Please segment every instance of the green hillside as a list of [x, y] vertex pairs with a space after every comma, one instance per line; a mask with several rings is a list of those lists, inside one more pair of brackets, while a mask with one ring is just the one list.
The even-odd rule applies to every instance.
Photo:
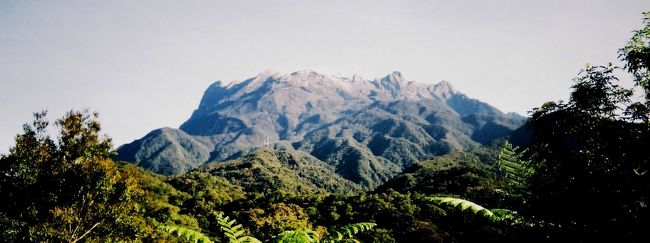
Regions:
[[[468, 153], [455, 152], [451, 154], [420, 162], [411, 167], [382, 185], [376, 190], [384, 191], [389, 188], [403, 193], [410, 192], [415, 192], [427, 194], [449, 194], [462, 195], [467, 193], [472, 189], [493, 183], [498, 178], [498, 168], [493, 165], [489, 165], [474, 154]], [[494, 155], [499, 151], [493, 151]]]
[[231, 161], [207, 163], [196, 170], [206, 172], [216, 176], [228, 179], [231, 183], [244, 187], [246, 191], [266, 194], [273, 193], [278, 193], [290, 195], [303, 195], [329, 193], [339, 193], [344, 194], [362, 191], [360, 186], [339, 176], [329, 167], [304, 152], [294, 151], [276, 151], [259, 149]]

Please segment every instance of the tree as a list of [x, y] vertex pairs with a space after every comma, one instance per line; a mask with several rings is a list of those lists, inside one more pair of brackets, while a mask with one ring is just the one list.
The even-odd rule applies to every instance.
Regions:
[[89, 239], [107, 239], [124, 240], [135, 239], [144, 228], [142, 220], [136, 217], [140, 207], [136, 199], [143, 193], [132, 179], [124, 176], [118, 171], [117, 166], [110, 158], [113, 154], [111, 140], [99, 134], [101, 127], [94, 113], [71, 111], [55, 123], [61, 129], [56, 141], [48, 137], [46, 129], [49, 124], [45, 111], [34, 114], [34, 121], [31, 125], [25, 124], [23, 133], [16, 136], [16, 145], [9, 149], [9, 155], [2, 155], [0, 159], [0, 186], [3, 196], [0, 207], [4, 240], [13, 241], [59, 241], [76, 242]]
[[645, 13], [646, 29], [637, 32], [628, 45], [621, 50], [622, 59], [627, 62], [626, 67], [634, 76], [638, 86], [646, 93], [646, 103], [632, 102], [633, 89], [626, 89], [617, 84], [618, 79], [614, 74], [616, 68], [612, 66], [588, 66], [575, 78], [569, 102], [548, 102], [539, 108], [534, 109], [527, 125], [533, 136], [530, 148], [530, 163], [535, 171], [530, 178], [531, 203], [526, 213], [537, 218], [560, 233], [555, 236], [570, 240], [600, 241], [604, 240], [625, 241], [648, 241], [643, 225], [647, 225], [650, 215], [647, 205], [650, 192], [648, 175], [643, 173], [650, 160], [650, 127], [647, 120], [648, 88], [649, 75], [648, 70], [648, 19]]
[[291, 229], [300, 230], [311, 230], [312, 226], [309, 221], [309, 216], [305, 213], [303, 208], [295, 204], [276, 203], [278, 204], [273, 204], [267, 209], [262, 209], [256, 208], [250, 210], [249, 215], [250, 224], [253, 226], [252, 230], [261, 234], [263, 238], [269, 238], [283, 231]]
[[650, 31], [650, 12], [645, 12], [643, 20], [643, 28], [635, 31], [632, 37], [625, 47], [619, 50], [619, 57], [626, 63], [625, 67], [634, 77], [636, 86], [641, 87], [645, 95], [645, 103], [638, 102], [628, 107], [628, 112], [634, 119], [643, 120], [647, 124], [650, 116]]

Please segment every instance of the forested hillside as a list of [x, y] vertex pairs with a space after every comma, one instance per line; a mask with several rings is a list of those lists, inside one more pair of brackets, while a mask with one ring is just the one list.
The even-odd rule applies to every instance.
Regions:
[[[367, 141], [364, 145], [374, 155], [383, 153], [372, 149], [375, 138], [336, 137], [328, 135], [330, 130], [347, 134], [348, 128], [374, 117], [404, 117], [415, 107], [413, 103], [377, 103], [381, 111], [369, 109], [356, 115], [369, 118], [350, 121], [351, 117], [329, 122], [325, 128], [315, 128], [304, 134], [304, 140], [332, 140], [322, 144], [272, 144], [233, 152], [233, 157], [225, 161], [180, 161], [174, 170], [191, 170], [175, 175], [159, 175], [137, 166], [138, 161], [114, 161], [115, 151], [110, 138], [102, 135], [97, 114], [86, 111], [70, 111], [51, 126], [45, 111], [35, 113], [33, 121], [25, 125], [7, 154], [0, 155], [0, 238], [7, 242], [111, 242], [116, 241], [171, 242], [574, 242], [650, 242], [647, 227], [650, 223], [650, 167], [650, 13], [645, 13], [642, 27], [618, 52], [625, 67], [587, 65], [573, 81], [569, 100], [547, 102], [533, 109], [524, 127], [514, 133], [496, 138], [485, 120], [477, 116], [463, 116], [463, 122], [487, 130], [475, 139], [491, 138], [489, 144], [462, 149], [455, 149], [415, 162], [401, 162], [394, 175], [386, 175], [375, 188], [359, 182], [377, 175], [372, 163], [354, 166], [371, 166], [372, 170], [359, 169], [349, 175], [337, 165], [349, 161], [354, 141]], [[213, 157], [214, 151], [203, 151], [204, 146], [215, 141], [196, 135], [204, 130], [190, 120], [183, 126], [187, 132], [164, 129], [127, 149], [146, 157], [138, 145], [168, 142], [172, 145], [156, 147], [160, 153], [173, 153], [176, 158]], [[412, 126], [424, 112], [405, 121], [388, 119], [380, 123], [382, 134], [366, 131], [365, 135], [381, 136], [381, 144], [403, 143], [380, 148], [404, 148], [408, 143], [389, 134], [417, 134], [421, 126]], [[624, 71], [633, 77], [634, 87], [623, 87], [616, 71]], [[212, 127], [220, 131], [229, 131], [239, 124], [226, 122], [227, 127]], [[191, 119], [203, 119], [203, 112], [200, 108]], [[395, 83], [389, 78], [376, 84], [389, 86]], [[213, 92], [227, 92], [222, 86], [215, 84]], [[183, 148], [198, 148], [196, 155]], [[413, 149], [400, 155], [411, 156]], [[386, 112], [392, 107], [400, 112]], [[339, 151], [342, 143], [349, 147]]]

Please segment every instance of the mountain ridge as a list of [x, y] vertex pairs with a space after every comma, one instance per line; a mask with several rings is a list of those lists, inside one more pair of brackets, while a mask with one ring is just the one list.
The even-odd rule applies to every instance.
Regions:
[[322, 162], [334, 167], [337, 174], [369, 188], [375, 187], [418, 161], [446, 154], [453, 150], [468, 150], [505, 135], [523, 124], [524, 118], [502, 112], [489, 104], [469, 97], [458, 91], [447, 81], [429, 84], [406, 80], [398, 70], [380, 78], [368, 80], [354, 74], [351, 78], [320, 74], [309, 69], [286, 74], [268, 70], [248, 79], [226, 83], [217, 80], [206, 89], [198, 107], [187, 121], [177, 129], [168, 128], [160, 133], [151, 133], [141, 139], [118, 148], [118, 159], [135, 163], [159, 173], [170, 174], [182, 173], [209, 161], [221, 161], [242, 155], [242, 151], [252, 148], [281, 144], [286, 147], [307, 152]]

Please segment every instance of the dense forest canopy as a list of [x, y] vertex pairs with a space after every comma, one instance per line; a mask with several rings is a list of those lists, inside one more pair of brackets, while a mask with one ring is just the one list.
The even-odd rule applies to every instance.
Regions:
[[[517, 147], [506, 140], [495, 140], [493, 145], [464, 152], [458, 151], [415, 164], [373, 191], [361, 192], [359, 187], [337, 179], [318, 177], [325, 169], [307, 165], [288, 152], [264, 151], [232, 161], [209, 165], [178, 176], [157, 175], [129, 164], [113, 161], [114, 153], [110, 138], [100, 135], [101, 127], [96, 115], [85, 111], [71, 111], [55, 122], [59, 132], [56, 138], [49, 137], [46, 112], [35, 113], [33, 122], [24, 126], [23, 132], [15, 137], [15, 145], [0, 160], [0, 238], [10, 242], [37, 241], [133, 241], [254, 242], [259, 241], [296, 242], [339, 242], [354, 239], [365, 242], [542, 242], [546, 241], [597, 242], [649, 242], [650, 238], [645, 230], [650, 222], [649, 200], [650, 194], [650, 48], [650, 13], [644, 13], [643, 25], [619, 51], [624, 67], [634, 78], [635, 87], [630, 89], [622, 87], [613, 72], [620, 68], [610, 65], [585, 67], [574, 80], [569, 101], [547, 102], [532, 111], [525, 128], [531, 136]], [[644, 95], [640, 100], [634, 98], [635, 89]]]

